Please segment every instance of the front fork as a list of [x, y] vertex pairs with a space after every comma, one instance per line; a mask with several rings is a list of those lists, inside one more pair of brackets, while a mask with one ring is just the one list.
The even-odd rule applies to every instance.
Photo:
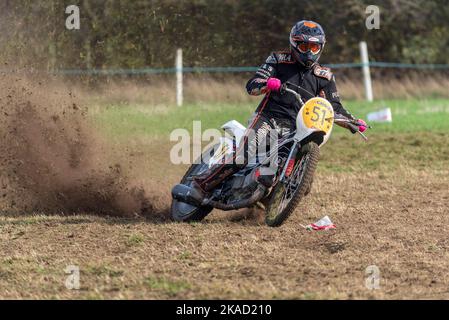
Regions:
[[[295, 140], [288, 156], [286, 161], [285, 161], [283, 169], [281, 175], [279, 179], [280, 182], [284, 183], [286, 179], [289, 175], [291, 172], [290, 163], [291, 161], [295, 161], [296, 159], [297, 154], [300, 148], [300, 144], [299, 142]], [[290, 170], [290, 172], [287, 171]]]

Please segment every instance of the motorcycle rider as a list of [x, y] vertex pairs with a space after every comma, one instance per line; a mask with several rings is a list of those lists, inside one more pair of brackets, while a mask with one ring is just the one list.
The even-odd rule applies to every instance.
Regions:
[[[312, 96], [319, 96], [325, 98], [331, 103], [335, 113], [350, 119], [355, 120], [353, 116], [342, 106], [335, 82], [335, 78], [330, 69], [317, 64], [326, 42], [324, 30], [317, 22], [303, 20], [296, 23], [290, 31], [290, 51], [273, 52], [260, 67], [246, 85], [247, 92], [252, 95], [258, 95], [265, 94], [254, 115], [247, 130], [254, 130], [252, 141], [248, 141], [248, 133], [244, 136], [242, 145], [247, 149], [260, 142], [270, 129], [274, 129], [282, 135], [295, 130], [295, 122], [300, 106], [292, 95], [280, 93], [281, 84], [288, 81], [301, 87]], [[239, 170], [243, 166], [233, 163], [225, 163], [214, 165], [203, 173], [195, 177], [192, 187], [203, 197], [226, 178]], [[360, 132], [366, 131], [366, 123], [359, 118], [358, 123]], [[245, 165], [248, 158], [249, 151], [245, 150]], [[304, 97], [303, 92], [299, 93]]]

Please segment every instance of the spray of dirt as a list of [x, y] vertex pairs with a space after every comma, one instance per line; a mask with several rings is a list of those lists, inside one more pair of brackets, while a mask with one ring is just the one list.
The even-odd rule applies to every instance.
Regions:
[[126, 174], [127, 169], [117, 155], [121, 152], [115, 151], [99, 137], [89, 124], [88, 110], [72, 91], [60, 85], [56, 87], [43, 80], [31, 80], [9, 75], [0, 75], [0, 152], [0, 211], [4, 213], [22, 214], [27, 213], [64, 214], [90, 213], [125, 216], [142, 215], [165, 216], [164, 208], [158, 208], [152, 199], [148, 198], [144, 189], [131, 181]]

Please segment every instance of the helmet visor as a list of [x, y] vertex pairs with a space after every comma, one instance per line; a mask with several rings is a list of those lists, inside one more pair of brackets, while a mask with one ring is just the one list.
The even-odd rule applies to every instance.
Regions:
[[309, 51], [310, 51], [314, 54], [318, 54], [321, 50], [322, 47], [321, 44], [317, 43], [304, 42], [300, 42], [297, 46], [298, 50], [302, 53], [306, 53]]

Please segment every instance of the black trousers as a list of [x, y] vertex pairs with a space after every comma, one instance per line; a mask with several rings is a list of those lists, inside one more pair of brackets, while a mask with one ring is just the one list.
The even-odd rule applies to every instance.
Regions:
[[295, 123], [288, 119], [277, 118], [271, 115], [263, 113], [255, 113], [253, 117], [248, 121], [249, 125], [241, 142], [240, 141], [239, 148], [230, 159], [225, 159], [224, 163], [220, 163], [213, 166], [204, 172], [194, 178], [198, 186], [202, 189], [207, 192], [212, 190], [226, 178], [235, 173], [247, 165], [250, 159], [255, 159], [261, 150], [267, 152], [270, 148], [270, 140], [284, 136], [295, 129]]

